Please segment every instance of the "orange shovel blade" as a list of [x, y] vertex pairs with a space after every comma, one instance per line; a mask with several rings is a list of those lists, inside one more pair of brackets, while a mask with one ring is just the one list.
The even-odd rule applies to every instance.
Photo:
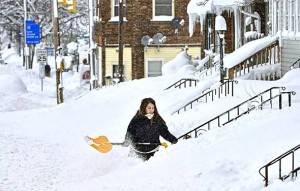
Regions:
[[112, 144], [111, 144], [106, 136], [100, 136], [96, 138], [91, 138], [91, 140], [96, 144], [91, 144], [91, 146], [97, 150], [102, 153], [106, 153], [110, 151], [112, 148]]

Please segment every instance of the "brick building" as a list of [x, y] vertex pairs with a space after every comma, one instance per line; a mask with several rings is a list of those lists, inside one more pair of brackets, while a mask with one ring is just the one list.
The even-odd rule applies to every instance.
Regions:
[[[200, 24], [196, 24], [196, 29], [195, 33], [191, 38], [189, 35], [187, 7], [190, 0], [149, 0], [145, 1], [137, 0], [123, 0], [124, 5], [123, 30], [123, 36], [122, 41], [123, 45], [124, 81], [129, 80], [161, 75], [160, 69], [163, 64], [171, 60], [186, 46], [188, 46], [188, 54], [194, 57], [201, 55], [202, 35], [200, 32]], [[117, 78], [118, 70], [118, 47], [119, 43], [118, 38], [119, 32], [118, 28], [119, 20], [118, 12], [119, 6], [119, 0], [97, 0], [97, 5], [94, 32], [94, 40], [97, 44], [98, 49], [99, 69], [100, 73], [99, 75], [101, 83], [105, 84], [105, 78]], [[145, 45], [145, 39], [149, 41], [149, 37], [153, 39], [152, 43]], [[162, 37], [166, 40], [161, 44], [156, 41]], [[184, 21], [184, 26], [176, 25], [178, 21]], [[176, 33], [174, 26], [179, 29]]]
[[[193, 57], [204, 57], [203, 49], [209, 49], [212, 43], [216, 46], [214, 51], [218, 52], [218, 39], [217, 35], [213, 29], [216, 13], [207, 11], [203, 24], [199, 21], [195, 23], [193, 35], [190, 35], [189, 22], [189, 16], [187, 12], [187, 8], [191, 0], [149, 0], [145, 1], [137, 0], [123, 0], [124, 5], [123, 28], [122, 41], [123, 45], [124, 80], [130, 80], [161, 75], [161, 66], [165, 63], [173, 59], [185, 46], [189, 46], [188, 53]], [[105, 78], [118, 78], [119, 55], [118, 51], [119, 43], [119, 18], [118, 14], [119, 6], [119, 0], [97, 0], [96, 17], [94, 31], [94, 40], [97, 44], [98, 50], [98, 63], [100, 83], [105, 84]], [[246, 41], [244, 36], [246, 32], [251, 30], [250, 25], [246, 26], [245, 21], [247, 14], [241, 12], [241, 10], [251, 13], [257, 12], [260, 17], [261, 27], [261, 33], [267, 32], [266, 17], [267, 3], [258, 1], [246, 6], [241, 4], [240, 7], [219, 7], [223, 10], [222, 15], [226, 20], [227, 26], [227, 30], [225, 34], [225, 53], [230, 53], [245, 43]], [[174, 21], [184, 21], [184, 26], [177, 25], [178, 31], [176, 32], [174, 26]], [[166, 38], [165, 42], [161, 44], [155, 43], [155, 37]], [[145, 45], [142, 41], [149, 38], [153, 39], [152, 43]], [[210, 25], [212, 29], [212, 34], [208, 34]], [[252, 25], [255, 20], [252, 16]]]

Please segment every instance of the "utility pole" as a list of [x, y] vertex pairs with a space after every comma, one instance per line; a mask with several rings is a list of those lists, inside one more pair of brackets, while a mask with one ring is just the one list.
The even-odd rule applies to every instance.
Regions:
[[123, 0], [119, 0], [119, 8], [118, 13], [119, 17], [118, 30], [118, 36], [119, 54], [119, 61], [118, 65], [119, 73], [119, 81], [122, 82], [124, 81], [124, 73], [123, 68], [124, 70], [123, 61], [123, 15]]
[[[54, 55], [56, 74], [56, 90], [57, 100], [57, 104], [63, 103], [63, 89], [61, 81], [61, 74], [63, 67], [58, 68], [57, 65], [57, 56], [60, 56], [61, 47], [60, 46], [59, 28], [58, 11], [58, 5], [57, 0], [53, 0], [53, 10], [52, 15], [53, 29], [54, 49], [55, 53]], [[62, 62], [61, 64], [63, 64]]]
[[25, 46], [23, 50], [23, 61], [25, 61], [25, 66], [26, 70], [28, 69], [29, 59], [28, 61], [29, 57], [29, 48], [26, 42], [26, 29], [27, 31], [26, 27], [27, 13], [27, 0], [25, 0], [23, 1], [24, 11], [24, 46]]
[[95, 44], [93, 40], [93, 31], [94, 27], [93, 10], [93, 0], [89, 0], [89, 49], [90, 47], [89, 54], [91, 78], [90, 80], [91, 88], [94, 89], [98, 87], [98, 82], [96, 72], [95, 59], [94, 54], [95, 48]]

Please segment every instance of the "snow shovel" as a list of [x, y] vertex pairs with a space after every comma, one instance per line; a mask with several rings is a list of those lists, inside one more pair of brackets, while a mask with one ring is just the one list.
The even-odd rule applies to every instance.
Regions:
[[[84, 138], [87, 143], [92, 147], [98, 151], [102, 153], [106, 153], [110, 151], [112, 149], [113, 145], [117, 145], [124, 146], [124, 143], [115, 143], [109, 142], [108, 138], [107, 137], [102, 135], [103, 136], [95, 137], [97, 138], [92, 138], [88, 136], [85, 136]], [[148, 145], [158, 145], [162, 146], [166, 148], [168, 147], [167, 143], [163, 142], [164, 143], [137, 143], [135, 144]]]

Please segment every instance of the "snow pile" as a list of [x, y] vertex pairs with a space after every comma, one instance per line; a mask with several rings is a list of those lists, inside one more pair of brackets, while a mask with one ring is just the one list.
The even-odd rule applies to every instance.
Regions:
[[288, 83], [290, 84], [299, 85], [300, 77], [300, 75], [297, 74], [300, 74], [300, 68], [296, 68], [298, 69], [294, 69], [286, 73], [286, 74], [278, 81]]
[[268, 36], [266, 37], [252, 41], [246, 44], [239, 48], [235, 51], [229, 54], [224, 57], [224, 67], [227, 68], [231, 68], [239, 64], [247, 58], [248, 58], [256, 52], [263, 49], [269, 45], [274, 42], [278, 39], [278, 36]]
[[0, 92], [5, 93], [23, 93], [27, 92], [27, 89], [23, 81], [19, 77], [12, 75], [5, 74], [0, 76]]
[[1, 56], [3, 60], [5, 60], [6, 63], [10, 61], [15, 59], [15, 52], [14, 48], [7, 48], [7, 46], [2, 50], [0, 52]]
[[178, 53], [176, 57], [170, 61], [166, 63], [162, 66], [162, 75], [179, 74], [191, 74], [196, 71], [195, 67], [192, 64], [191, 58], [187, 53], [186, 51], [181, 51], [183, 52]]

